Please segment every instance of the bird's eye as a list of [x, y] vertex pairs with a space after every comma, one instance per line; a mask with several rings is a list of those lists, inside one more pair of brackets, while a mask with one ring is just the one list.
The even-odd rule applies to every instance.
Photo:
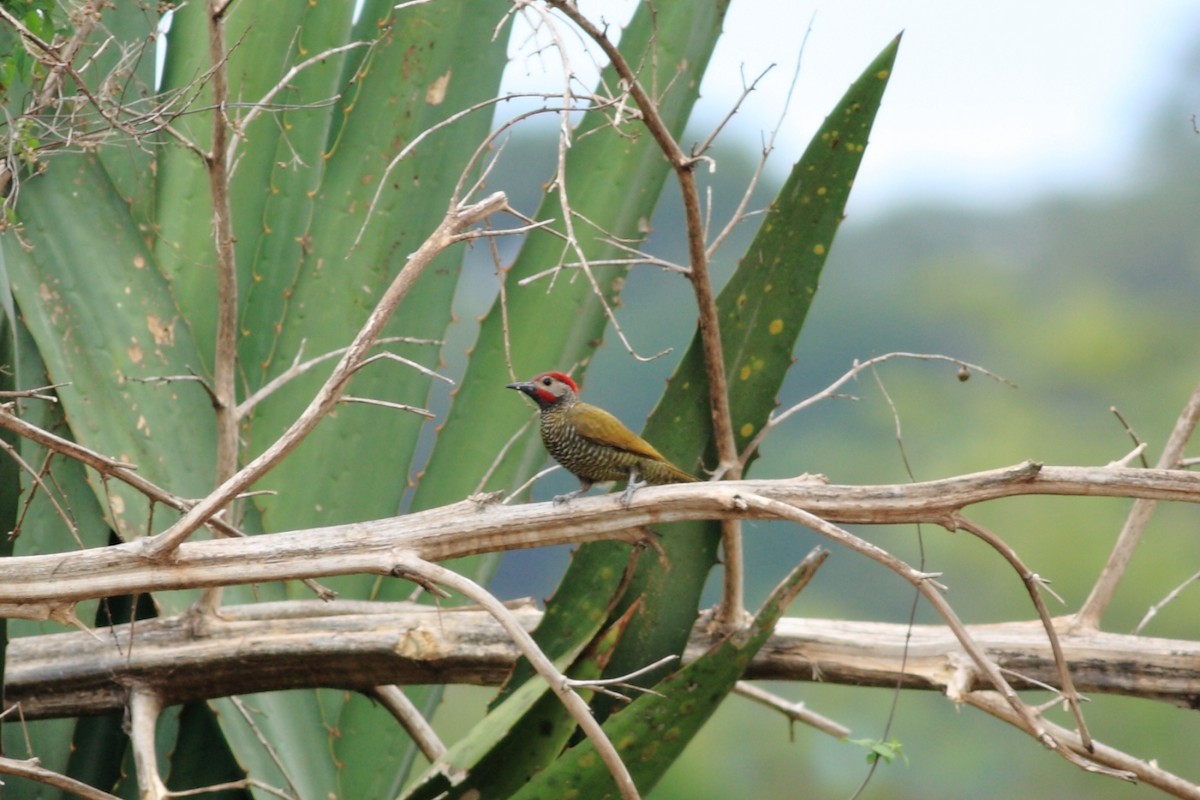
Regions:
[[549, 377], [545, 377], [542, 381], [543, 385], [548, 386], [552, 385], [552, 379]]

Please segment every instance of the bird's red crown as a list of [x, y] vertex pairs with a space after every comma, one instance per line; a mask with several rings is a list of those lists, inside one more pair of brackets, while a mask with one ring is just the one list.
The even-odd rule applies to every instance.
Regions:
[[541, 387], [544, 379], [551, 379], [565, 384], [578, 397], [579, 390], [577, 385], [572, 378], [561, 372], [553, 371], [540, 374], [534, 377], [531, 382], [535, 386], [534, 390], [540, 403], [552, 405], [562, 398]]
[[570, 387], [574, 392], [578, 394], [579, 388], [572, 378], [565, 374], [560, 372], [549, 372], [537, 377], [550, 377], [559, 381], [560, 381]]

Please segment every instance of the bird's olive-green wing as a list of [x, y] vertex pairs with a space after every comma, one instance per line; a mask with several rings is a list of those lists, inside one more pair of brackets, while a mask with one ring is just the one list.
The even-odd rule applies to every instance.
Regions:
[[667, 461], [653, 446], [631, 431], [612, 414], [598, 407], [581, 402], [576, 404], [569, 410], [569, 418], [578, 433], [585, 438], [596, 443], [620, 449], [640, 456], [658, 461]]

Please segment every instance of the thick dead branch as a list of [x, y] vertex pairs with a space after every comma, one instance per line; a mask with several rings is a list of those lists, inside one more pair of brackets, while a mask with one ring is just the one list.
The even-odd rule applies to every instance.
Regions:
[[[25, 719], [91, 715], [121, 710], [129, 702], [130, 685], [149, 687], [168, 705], [275, 689], [326, 687], [376, 693], [379, 686], [439, 683], [499, 685], [519, 653], [511, 638], [488, 613], [478, 608], [441, 609], [404, 603], [294, 601], [223, 608], [199, 636], [185, 616], [139, 621], [132, 636], [128, 624], [92, 633], [78, 631], [16, 639], [10, 645], [6, 681], [7, 700], [20, 704]], [[975, 696], [984, 684], [960, 684], [965, 654], [952, 632], [944, 627], [785, 617], [747, 670], [746, 679], [803, 681], [944, 691], [952, 684]], [[1187, 708], [1200, 708], [1200, 643], [1100, 632], [1061, 635], [1064, 658], [1080, 691], [1151, 699]], [[1032, 622], [966, 626], [973, 639], [1009, 676], [1013, 686], [1024, 690], [1057, 685], [1059, 672], [1042, 626]], [[685, 664], [711, 646], [711, 635], [698, 626], [685, 655]], [[511, 610], [524, 629], [532, 630], [542, 614], [529, 602]]]
[[666, 522], [707, 519], [778, 518], [778, 514], [746, 508], [740, 496], [753, 494], [804, 510], [831, 522], [868, 524], [930, 522], [953, 528], [959, 508], [976, 503], [1016, 495], [1075, 495], [1132, 497], [1200, 503], [1200, 475], [1184, 471], [1121, 468], [1044, 467], [1029, 461], [1014, 467], [924, 483], [872, 486], [838, 486], [798, 480], [729, 481], [649, 487], [638, 492], [626, 509], [616, 497], [581, 498], [562, 505], [546, 503], [511, 506], [470, 500], [402, 517], [243, 538], [187, 542], [162, 563], [144, 556], [143, 541], [66, 553], [0, 559], [0, 616], [47, 620], [81, 600], [123, 594], [361, 573], [387, 575], [409, 554], [425, 560], [438, 561], [487, 552], [627, 537], [632, 529]]

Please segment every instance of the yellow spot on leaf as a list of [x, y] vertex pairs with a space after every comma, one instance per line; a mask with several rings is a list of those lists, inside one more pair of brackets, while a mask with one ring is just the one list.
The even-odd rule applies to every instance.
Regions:
[[145, 267], [145, 258], [139, 254], [134, 257], [133, 262], [134, 268], [141, 269]]
[[767, 294], [773, 291], [773, 284], [767, 282], [763, 289], [764, 294]]
[[883, 80], [888, 78], [890, 71], [885, 69], [878, 71], [876, 77], [879, 79]]
[[744, 381], [748, 379], [751, 375], [751, 368], [747, 365], [743, 365], [739, 372], [740, 379]]
[[774, 319], [769, 325], [768, 331], [772, 335], [778, 335], [783, 329], [784, 325], [782, 319]]
[[823, 244], [816, 244], [813, 248], [814, 254], [819, 255], [824, 255], [826, 251]]
[[754, 431], [754, 426], [750, 423], [745, 423], [739, 430], [739, 434], [743, 437], [748, 437], [752, 435]]
[[823, 196], [827, 194], [827, 187], [819, 187], [815, 193], [819, 196]]

